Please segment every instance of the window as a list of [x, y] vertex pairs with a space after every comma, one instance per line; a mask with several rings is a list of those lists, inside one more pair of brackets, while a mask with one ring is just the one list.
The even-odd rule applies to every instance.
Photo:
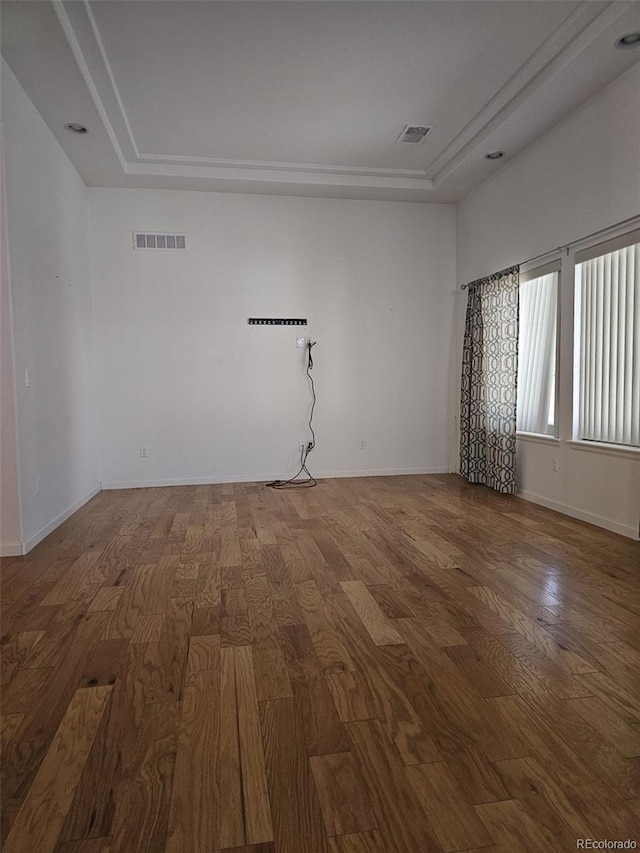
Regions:
[[640, 447], [640, 230], [576, 254], [575, 371], [574, 393], [576, 398], [574, 410], [577, 415], [577, 439]]
[[547, 267], [522, 276], [520, 286], [518, 376], [517, 399], [517, 430], [541, 434], [554, 434], [556, 384], [555, 380], [556, 368], [558, 271]]

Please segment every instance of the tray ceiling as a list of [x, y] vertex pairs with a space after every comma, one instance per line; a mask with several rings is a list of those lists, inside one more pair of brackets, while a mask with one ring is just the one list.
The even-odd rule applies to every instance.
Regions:
[[[425, 201], [454, 202], [638, 61], [640, 51], [613, 49], [615, 38], [640, 26], [639, 2], [510, 2], [475, 0], [455, 2], [368, 2], [297, 0], [290, 2], [191, 2], [187, 0], [32, 2], [2, 2], [2, 54], [88, 185], [172, 188]], [[399, 144], [395, 141], [407, 123], [431, 128], [422, 145]], [[80, 138], [63, 129], [67, 122], [85, 123], [91, 132]], [[506, 152], [502, 160], [486, 161], [484, 154], [495, 149]]]

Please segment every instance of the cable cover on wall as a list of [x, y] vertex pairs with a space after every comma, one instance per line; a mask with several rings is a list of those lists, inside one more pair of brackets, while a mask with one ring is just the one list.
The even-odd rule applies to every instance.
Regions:
[[314, 381], [311, 373], [313, 366], [312, 348], [316, 345], [315, 341], [307, 341], [307, 364], [305, 372], [310, 384], [312, 402], [308, 424], [312, 439], [301, 448], [300, 468], [294, 476], [287, 480], [278, 480], [267, 483], [267, 486], [275, 489], [308, 488], [316, 486], [317, 482], [306, 465], [308, 454], [315, 449], [316, 441], [315, 432], [312, 425], [315, 406], [317, 401]]
[[287, 326], [300, 325], [307, 326], [307, 319], [293, 318], [248, 318], [248, 325], [285, 325]]

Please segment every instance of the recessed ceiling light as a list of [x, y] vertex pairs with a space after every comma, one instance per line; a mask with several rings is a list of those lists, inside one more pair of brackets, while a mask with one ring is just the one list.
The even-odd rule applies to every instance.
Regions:
[[493, 151], [485, 154], [485, 159], [492, 160], [496, 160], [501, 158], [505, 155], [503, 151]]
[[64, 125], [65, 129], [73, 133], [80, 134], [86, 134], [89, 132], [88, 128], [84, 125], [77, 123], [72, 122]]
[[614, 46], [619, 49], [627, 49], [636, 47], [640, 47], [640, 32], [632, 32], [622, 36], [616, 41]]

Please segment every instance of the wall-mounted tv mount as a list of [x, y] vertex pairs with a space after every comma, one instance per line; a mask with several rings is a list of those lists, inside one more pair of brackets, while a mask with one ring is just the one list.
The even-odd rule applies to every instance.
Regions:
[[275, 325], [298, 326], [307, 326], [307, 318], [248, 318], [248, 325]]

